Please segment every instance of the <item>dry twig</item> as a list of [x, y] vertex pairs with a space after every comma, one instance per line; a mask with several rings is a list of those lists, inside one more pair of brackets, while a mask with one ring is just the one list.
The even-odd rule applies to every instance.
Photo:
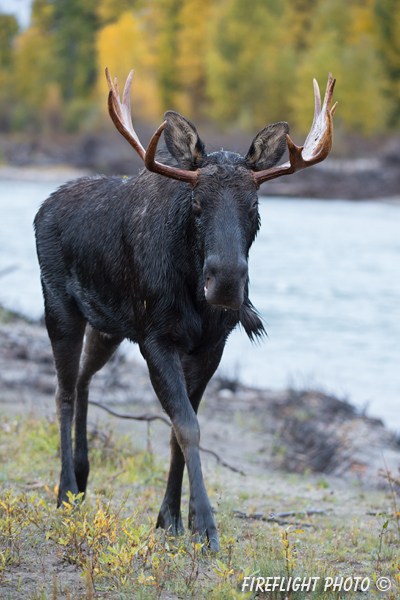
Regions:
[[385, 468], [388, 470], [384, 471], [383, 469], [379, 469], [378, 472], [378, 476], [387, 479], [389, 483], [393, 483], [399, 486], [400, 486], [400, 476], [396, 476], [393, 472], [387, 469], [387, 467]]
[[[313, 514], [327, 514], [327, 511], [324, 509], [310, 509], [305, 511], [299, 510], [288, 511], [277, 513], [272, 513], [268, 516], [264, 513], [259, 512], [248, 514], [242, 511], [238, 510], [233, 510], [233, 516], [243, 519], [251, 519], [277, 523], [279, 525], [286, 525], [289, 521], [279, 520], [282, 518], [288, 517], [296, 515], [303, 515], [307, 517]], [[302, 522], [301, 525], [307, 527], [312, 525]]]
[[[119, 413], [115, 411], [106, 405], [102, 403], [93, 400], [89, 400], [89, 404], [94, 405], [108, 412], [114, 416], [119, 418], [135, 420], [144, 421], [150, 422], [156, 420], [160, 420], [169, 426], [173, 426], [168, 418], [161, 415], [147, 414], [138, 415], [134, 415], [127, 413]], [[234, 472], [236, 472], [244, 476], [245, 474], [243, 471], [233, 466], [228, 463], [223, 459], [214, 451], [210, 449], [199, 446], [199, 448], [202, 452], [207, 453], [211, 455], [216, 459], [218, 463]]]

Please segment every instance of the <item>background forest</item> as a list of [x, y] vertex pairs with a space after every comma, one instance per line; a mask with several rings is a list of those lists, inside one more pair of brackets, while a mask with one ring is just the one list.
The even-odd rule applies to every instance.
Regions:
[[272, 121], [287, 120], [296, 132], [303, 133], [309, 129], [313, 107], [312, 78], [316, 77], [323, 88], [330, 69], [340, 82], [334, 95], [340, 106], [334, 121], [338, 130], [367, 137], [400, 129], [400, 0], [252, 0], [118, 0], [34, 0], [30, 26], [21, 32], [14, 16], [0, 14], [0, 132], [65, 133], [86, 132], [103, 126], [107, 92], [104, 70], [105, 66], [123, 82], [131, 68], [135, 68], [133, 91], [134, 119], [149, 123], [159, 122], [165, 109], [177, 110], [196, 122], [210, 123], [222, 130], [235, 129], [253, 133]]

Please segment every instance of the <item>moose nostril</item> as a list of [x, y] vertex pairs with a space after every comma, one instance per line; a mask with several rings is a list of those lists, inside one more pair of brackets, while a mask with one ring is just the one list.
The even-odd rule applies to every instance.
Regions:
[[240, 279], [247, 279], [248, 273], [248, 266], [247, 261], [246, 261], [243, 259], [241, 259], [238, 265], [238, 274]]
[[248, 265], [246, 260], [242, 257], [238, 257], [236, 261], [234, 260], [229, 261], [225, 265], [218, 256], [212, 255], [207, 258], [204, 265], [203, 274], [206, 289], [213, 285], [213, 283], [218, 281], [230, 286], [240, 283], [245, 285], [248, 275]]
[[212, 257], [207, 258], [205, 262], [204, 267], [203, 273], [206, 284], [211, 283], [211, 281], [216, 275], [218, 271], [219, 264], [218, 257], [214, 256], [210, 256]]

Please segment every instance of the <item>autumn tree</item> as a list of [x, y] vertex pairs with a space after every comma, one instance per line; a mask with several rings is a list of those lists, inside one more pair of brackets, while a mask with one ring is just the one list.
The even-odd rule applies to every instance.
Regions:
[[134, 116], [139, 115], [146, 120], [152, 122], [159, 120], [161, 112], [159, 88], [157, 74], [157, 57], [152, 17], [151, 13], [143, 13], [139, 14], [129, 11], [121, 15], [117, 21], [109, 24], [100, 30], [97, 37], [97, 69], [98, 75], [97, 96], [101, 104], [103, 112], [106, 113], [106, 101], [108, 89], [104, 73], [106, 65], [113, 77], [117, 76], [122, 89], [130, 69], [135, 68], [135, 73], [132, 86], [133, 110]]
[[0, 99], [7, 122], [17, 129], [74, 130], [91, 126], [100, 106], [105, 110], [107, 91], [104, 75], [105, 66], [123, 82], [131, 68], [135, 68], [133, 88], [134, 112], [146, 121], [158, 122], [165, 109], [176, 110], [195, 120], [208, 120], [222, 127], [235, 127], [254, 132], [272, 122], [287, 120], [300, 137], [309, 130], [313, 112], [312, 77], [324, 86], [330, 69], [339, 81], [334, 95], [340, 104], [335, 121], [336, 127], [366, 135], [400, 126], [400, 3], [395, 0], [255, 0], [250, 4], [245, 0], [69, 0], [33, 0], [31, 26], [18, 35], [14, 17], [0, 17]]
[[99, 21], [102, 26], [118, 21], [122, 14], [142, 9], [145, 4], [145, 0], [118, 0], [118, 3], [114, 0], [99, 0], [97, 4], [97, 16]]
[[19, 29], [18, 24], [15, 17], [11, 15], [0, 14], [0, 69], [10, 68], [13, 60], [13, 49], [12, 44]]
[[285, 43], [285, 34], [283, 19], [283, 3], [276, 1], [267, 2], [256, 0], [250, 4], [245, 0], [226, 0], [215, 6], [210, 24], [211, 43], [207, 58], [207, 89], [210, 100], [209, 114], [220, 123], [225, 125], [233, 123], [244, 128], [254, 130], [262, 127], [271, 122], [290, 118], [290, 108], [287, 101], [296, 64], [295, 55], [291, 46]]
[[390, 125], [400, 127], [400, 3], [396, 0], [376, 0], [374, 11], [378, 33], [377, 38], [377, 47], [381, 57], [383, 66], [388, 79], [386, 87], [386, 92], [391, 102]]
[[176, 97], [178, 109], [184, 114], [191, 118], [197, 119], [207, 116], [208, 108], [207, 85], [207, 58], [211, 42], [209, 34], [210, 21], [212, 17], [213, 0], [187, 0], [182, 3], [178, 16], [177, 46], [176, 69], [179, 79]]
[[382, 66], [375, 48], [375, 36], [372, 0], [331, 0], [324, 2], [320, 1], [314, 15], [313, 24], [309, 33], [312, 43], [307, 50], [298, 56], [294, 92], [291, 99], [295, 126], [302, 132], [308, 131], [312, 118], [313, 111], [312, 100], [312, 78], [316, 76], [323, 93], [327, 77], [327, 71], [331, 70], [339, 82], [335, 92], [335, 99], [339, 101], [339, 108], [335, 121], [347, 131], [356, 131], [362, 134], [369, 135], [385, 128], [388, 105], [384, 95], [385, 78], [382, 72]]
[[13, 43], [19, 28], [15, 17], [10, 15], [0, 14], [0, 131], [9, 131], [12, 126], [12, 110], [11, 95], [10, 91], [12, 83], [12, 73], [14, 60], [13, 49]]

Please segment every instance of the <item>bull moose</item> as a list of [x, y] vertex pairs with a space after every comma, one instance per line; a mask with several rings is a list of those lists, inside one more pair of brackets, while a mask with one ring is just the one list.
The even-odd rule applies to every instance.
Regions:
[[[143, 159], [145, 167], [137, 177], [86, 177], [64, 184], [42, 204], [34, 222], [45, 307], [45, 320], [53, 351], [57, 377], [56, 402], [60, 436], [61, 472], [57, 505], [67, 500], [67, 493], [85, 493], [89, 471], [87, 439], [88, 390], [92, 376], [105, 365], [125, 337], [137, 344], [147, 363], [152, 384], [162, 406], [171, 419], [171, 460], [166, 492], [158, 515], [157, 526], [170, 530], [175, 535], [183, 531], [180, 505], [183, 473], [186, 464], [190, 484], [189, 527], [213, 552], [219, 549], [218, 535], [203, 479], [199, 451], [200, 428], [196, 414], [206, 385], [218, 367], [227, 338], [234, 328], [240, 323], [251, 340], [263, 334], [263, 325], [248, 296], [248, 254], [260, 225], [257, 191], [263, 182], [303, 169], [325, 159], [330, 152], [333, 132], [332, 117], [337, 104], [331, 108], [335, 81], [330, 73], [322, 108], [318, 84], [314, 79], [315, 111], [312, 127], [303, 147], [296, 146], [288, 135], [289, 127], [286, 121], [267, 126], [256, 135], [245, 157], [226, 150], [208, 153], [193, 124], [176, 112], [168, 111], [145, 151], [134, 130], [131, 119], [130, 94], [133, 71], [128, 76], [121, 103], [117, 79], [113, 82], [106, 68], [109, 89], [108, 106], [110, 115], [116, 127]], [[276, 167], [287, 146], [290, 161]], [[157, 152], [157, 145], [163, 131], [166, 147]], [[74, 446], [70, 435], [73, 419], [75, 428]]]

